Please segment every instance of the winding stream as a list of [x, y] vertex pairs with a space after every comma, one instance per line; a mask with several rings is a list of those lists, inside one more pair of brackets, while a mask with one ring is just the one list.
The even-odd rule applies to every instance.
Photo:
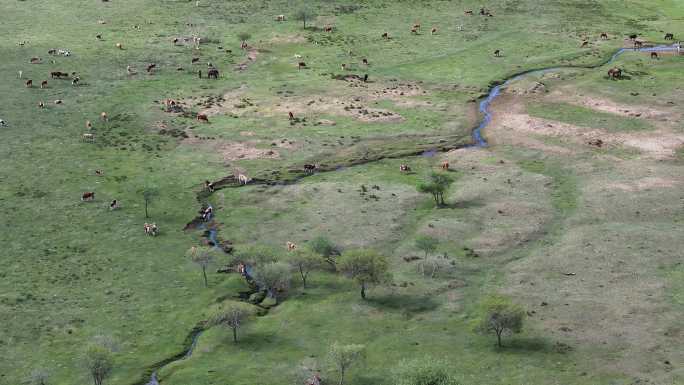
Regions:
[[[528, 70], [511, 76], [501, 83], [493, 86], [485, 98], [483, 98], [479, 104], [479, 111], [483, 116], [482, 121], [472, 130], [473, 147], [486, 147], [488, 144], [486, 140], [482, 135], [482, 130], [488, 126], [492, 119], [491, 105], [501, 93], [502, 88], [517, 80], [529, 75], [533, 75], [565, 69], [594, 69], [609, 64], [618, 58], [622, 54], [626, 52], [652, 52], [679, 51], [677, 44], [642, 48], [638, 49], [626, 48], [619, 49], [611, 57], [596, 65], [586, 66], [575, 65], [559, 66]], [[160, 363], [152, 373], [150, 378], [146, 385], [159, 385], [159, 381], [157, 375], [158, 371], [167, 365], [191, 357], [200, 337], [204, 330], [196, 327], [189, 335], [190, 343], [189, 347], [182, 353]], [[217, 233], [216, 228], [208, 228], [208, 239], [213, 243], [215, 248], [218, 248]], [[437, 150], [431, 150], [423, 153], [423, 156], [431, 157], [437, 154]], [[347, 167], [341, 166], [335, 170], [339, 170]], [[247, 275], [251, 275], [251, 271], [247, 271]], [[202, 228], [206, 229], [206, 222]], [[246, 267], [251, 270], [250, 266]]]

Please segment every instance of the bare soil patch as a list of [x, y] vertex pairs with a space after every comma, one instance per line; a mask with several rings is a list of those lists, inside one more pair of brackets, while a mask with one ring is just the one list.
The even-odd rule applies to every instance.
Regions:
[[255, 159], [276, 159], [280, 157], [279, 152], [274, 148], [270, 149], [260, 148], [256, 147], [259, 141], [235, 142], [220, 140], [205, 140], [195, 137], [190, 137], [182, 141], [182, 144], [197, 146], [203, 149], [217, 153], [221, 155], [224, 161], [250, 160]]
[[659, 109], [648, 106], [620, 104], [609, 99], [593, 96], [578, 94], [576, 90], [565, 87], [554, 91], [549, 94], [547, 98], [556, 101], [561, 101], [591, 109], [596, 111], [609, 113], [627, 117], [648, 119], [660, 121], [677, 121], [682, 115], [673, 109]]
[[530, 116], [524, 112], [523, 102], [511, 97], [504, 96], [493, 105], [494, 115], [492, 125], [487, 128], [487, 132], [494, 132], [496, 137], [493, 141], [510, 140], [516, 144], [529, 145], [530, 147], [560, 153], [577, 152], [578, 150], [562, 149], [539, 144], [539, 141], [529, 135], [556, 137], [571, 143], [589, 145], [597, 147], [609, 147], [614, 146], [628, 147], [638, 150], [643, 156], [655, 159], [668, 159], [674, 157], [678, 148], [684, 145], [684, 133], [679, 133], [667, 128], [662, 128], [648, 132], [622, 133], [610, 133], [599, 128], [581, 127], [566, 123]]
[[304, 98], [283, 100], [272, 109], [276, 114], [285, 116], [289, 112], [293, 112], [295, 116], [325, 113], [333, 115], [348, 116], [363, 122], [382, 123], [392, 123], [401, 122], [405, 120], [402, 116], [389, 110], [369, 107], [360, 101], [350, 101], [346, 98], [332, 97], [324, 97], [312, 98]]

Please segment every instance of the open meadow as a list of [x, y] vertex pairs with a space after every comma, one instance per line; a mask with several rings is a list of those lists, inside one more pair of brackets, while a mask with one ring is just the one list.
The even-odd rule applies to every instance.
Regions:
[[[0, 279], [0, 385], [46, 385], [250, 385], [318, 384], [376, 385], [589, 385], [684, 384], [684, 55], [672, 45], [684, 37], [684, 3], [679, 0], [455, 0], [451, 1], [333, 0], [0, 0]], [[505, 330], [501, 347], [495, 335], [481, 331], [491, 296], [512, 302], [524, 324]], [[450, 382], [402, 382], [400, 373], [418, 358], [444, 366]], [[362, 351], [344, 372], [338, 365], [337, 344]], [[496, 85], [500, 94], [487, 105], [488, 123], [479, 131], [486, 144], [472, 135], [484, 118], [481, 106]], [[234, 333], [220, 309], [239, 309], [247, 313]], [[452, 182], [439, 196], [424, 188], [432, 175]], [[377, 257], [375, 266], [352, 269], [349, 264], [355, 255]], [[296, 258], [303, 258], [311, 269], [304, 286]]]

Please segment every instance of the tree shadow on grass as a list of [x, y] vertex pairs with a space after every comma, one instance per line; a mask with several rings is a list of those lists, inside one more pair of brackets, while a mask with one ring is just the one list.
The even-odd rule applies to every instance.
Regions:
[[447, 203], [438, 207], [444, 209], [466, 209], [483, 207], [486, 205], [481, 198], [477, 198], [475, 199], [455, 202], [451, 203]]
[[504, 346], [500, 348], [493, 344], [491, 349], [503, 352], [516, 353], [551, 353], [556, 351], [553, 346], [545, 339], [538, 337], [516, 337], [502, 340]]
[[382, 310], [389, 311], [399, 311], [402, 313], [408, 318], [418, 314], [435, 310], [440, 305], [430, 297], [422, 295], [400, 294], [390, 294], [379, 297], [369, 297], [366, 302], [370, 305]]

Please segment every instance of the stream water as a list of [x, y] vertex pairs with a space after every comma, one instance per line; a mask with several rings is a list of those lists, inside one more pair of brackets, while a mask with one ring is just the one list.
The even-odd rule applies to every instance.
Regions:
[[616, 51], [608, 60], [594, 66], [559, 66], [526, 71], [522, 73], [511, 76], [501, 84], [495, 86], [491, 88], [488, 94], [479, 104], [479, 111], [483, 116], [482, 120], [472, 132], [473, 146], [478, 147], [487, 147], [487, 140], [482, 136], [482, 130], [492, 121], [492, 114], [490, 108], [491, 104], [500, 94], [502, 89], [511, 83], [523, 77], [530, 75], [536, 75], [563, 69], [570, 69], [574, 68], [581, 69], [589, 69], [601, 67], [614, 61], [622, 54], [626, 52], [654, 52], [677, 51], [679, 50], [677, 43], [672, 45], [665, 45], [653, 47], [646, 47], [637, 49], [627, 48], [623, 48]]
[[[479, 103], [479, 110], [483, 117], [481, 121], [472, 132], [473, 147], [487, 147], [487, 140], [482, 136], [482, 130], [488, 126], [492, 119], [491, 105], [500, 94], [502, 89], [511, 83], [525, 76], [541, 74], [563, 69], [589, 69], [601, 67], [612, 62], [625, 52], [653, 52], [676, 51], [678, 50], [677, 44], [666, 46], [647, 47], [638, 49], [623, 48], [614, 53], [608, 60], [593, 66], [560, 66], [530, 70], [511, 76], [502, 83], [491, 88], [487, 96]], [[157, 374], [158, 370], [171, 363], [191, 357], [203, 330], [195, 330], [191, 336], [191, 343], [189, 347], [177, 360], [173, 360], [161, 366], [153, 372], [147, 385], [159, 385]], [[213, 243], [215, 248], [218, 248], [217, 233], [216, 228], [208, 228], [208, 239]], [[436, 149], [423, 152], [423, 156], [428, 157], [434, 157], [437, 153]], [[251, 266], [246, 266], [246, 274], [249, 278], [253, 274]], [[207, 229], [206, 221], [201, 229]], [[345, 169], [342, 165], [339, 169]]]

